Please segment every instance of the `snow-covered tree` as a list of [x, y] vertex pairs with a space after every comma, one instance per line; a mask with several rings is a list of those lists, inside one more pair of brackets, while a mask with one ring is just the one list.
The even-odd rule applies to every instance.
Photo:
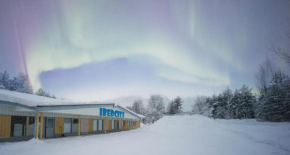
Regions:
[[9, 79], [9, 86], [8, 90], [12, 91], [16, 91], [19, 87], [19, 79], [15, 77], [13, 79]]
[[38, 88], [40, 89], [34, 94], [40, 96], [45, 96], [46, 93], [44, 92], [42, 88]]
[[193, 113], [198, 114], [203, 114], [204, 112], [203, 110], [207, 107], [209, 107], [209, 105], [206, 105], [206, 97], [204, 96], [197, 96], [194, 101], [194, 104], [192, 108], [193, 108], [192, 111]]
[[226, 107], [227, 103], [224, 96], [223, 96], [221, 92], [217, 97], [217, 101], [215, 105], [216, 106], [215, 109], [215, 114], [214, 118], [217, 118], [224, 119], [226, 115]]
[[268, 93], [260, 97], [259, 101], [260, 101], [259, 118], [260, 118], [267, 121], [290, 121], [290, 82], [289, 77], [284, 74], [282, 72], [278, 72], [274, 74], [270, 84], [268, 86]]
[[217, 111], [217, 105], [218, 107], [217, 102], [217, 98], [216, 94], [213, 94], [212, 98], [212, 102], [210, 106], [211, 106], [212, 110], [212, 117], [215, 118], [216, 118], [217, 114], [216, 115]]
[[234, 92], [233, 96], [229, 104], [229, 110], [231, 117], [231, 118], [236, 119], [238, 119], [238, 111], [240, 104], [240, 94], [238, 89], [237, 88]]
[[9, 90], [10, 86], [10, 76], [8, 72], [6, 71], [2, 72], [4, 73], [0, 73], [0, 85], [4, 86], [4, 90], [5, 89]]
[[[41, 87], [35, 94], [35, 95], [47, 97], [51, 98], [55, 98], [54, 94], [52, 97], [49, 93], [45, 92]], [[130, 110], [131, 110], [131, 109], [130, 108]]]
[[134, 100], [133, 106], [132, 104], [131, 110], [138, 114], [145, 115], [145, 108], [143, 103], [142, 100], [136, 100], [135, 102]]
[[147, 111], [146, 118], [147, 123], [153, 123], [160, 119], [160, 117], [161, 119], [165, 111], [165, 109], [163, 99], [160, 95], [152, 95], [149, 100], [148, 105]]
[[213, 95], [212, 100], [208, 99], [209, 107], [212, 107], [212, 117], [214, 118], [227, 119], [234, 119], [253, 118], [254, 116], [253, 105], [255, 102], [255, 98], [252, 94], [250, 88], [244, 85], [240, 90], [235, 90], [234, 94], [233, 95], [232, 91], [228, 88], [217, 96]]
[[172, 101], [170, 102], [169, 107], [169, 113], [173, 115], [176, 114], [178, 114], [182, 112], [182, 102], [183, 102], [181, 98], [179, 96], [177, 97]]
[[230, 102], [233, 96], [232, 90], [228, 88], [226, 90], [222, 92], [222, 94], [225, 106], [224, 108], [225, 112], [225, 117], [226, 119], [230, 119], [231, 118], [230, 109]]
[[27, 75], [20, 75], [16, 78], [13, 79], [15, 79], [17, 84], [16, 91], [24, 93], [33, 94], [32, 84], [31, 86], [29, 78]]
[[238, 117], [239, 119], [248, 118], [254, 118], [254, 113], [253, 106], [255, 103], [256, 102], [255, 97], [252, 93], [252, 89], [245, 85], [244, 84], [240, 90], [239, 102], [238, 111]]

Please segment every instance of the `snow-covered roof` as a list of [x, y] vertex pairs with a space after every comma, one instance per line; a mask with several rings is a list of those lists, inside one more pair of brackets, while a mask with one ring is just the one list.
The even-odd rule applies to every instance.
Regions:
[[0, 89], [0, 100], [9, 102], [21, 104], [31, 107], [35, 107], [39, 105], [57, 105], [76, 104], [80, 102], [77, 102], [65, 100], [51, 98], [40, 96], [35, 95], [33, 94], [29, 94], [17, 92], [13, 91], [3, 90]]
[[[114, 103], [103, 103], [97, 102], [85, 103], [73, 101], [57, 99], [40, 96], [35, 95], [33, 94], [29, 94], [17, 92], [13, 91], [3, 90], [0, 89], [0, 101], [4, 101], [14, 103], [23, 105], [31, 107], [37, 107], [56, 106], [71, 106], [69, 105], [76, 106], [95, 105], [111, 105], [115, 106], [115, 105]], [[136, 113], [126, 108], [119, 105], [116, 105], [116, 107], [117, 106], [140, 118], [144, 118], [144, 116]]]

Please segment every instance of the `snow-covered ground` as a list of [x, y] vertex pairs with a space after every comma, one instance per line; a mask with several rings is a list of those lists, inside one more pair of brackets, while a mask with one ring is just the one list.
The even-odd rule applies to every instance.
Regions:
[[154, 124], [150, 126], [143, 126], [139, 129], [117, 133], [79, 137], [74, 137], [58, 139], [42, 140], [31, 140], [27, 142], [7, 143], [0, 144], [0, 154], [3, 155], [56, 155], [60, 154], [79, 155], [142, 155], [231, 155], [266, 155], [273, 154], [290, 155], [290, 123], [279, 123], [257, 122], [254, 120], [214, 120], [201, 116], [195, 115], [193, 116], [167, 116], [158, 121]]

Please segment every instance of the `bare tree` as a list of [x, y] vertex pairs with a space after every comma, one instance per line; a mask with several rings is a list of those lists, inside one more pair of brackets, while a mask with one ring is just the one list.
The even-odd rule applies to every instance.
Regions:
[[267, 92], [267, 86], [269, 83], [272, 77], [273, 74], [274, 76], [275, 70], [273, 63], [268, 59], [270, 58], [266, 57], [266, 59], [260, 66], [258, 73], [257, 72], [255, 76], [256, 78], [256, 86], [261, 94], [263, 94]]
[[[286, 48], [277, 47], [273, 46], [271, 50], [278, 56], [282, 59], [290, 66], [290, 47]], [[290, 27], [287, 28], [289, 28], [287, 32], [286, 33], [287, 36], [289, 41], [290, 41]], [[288, 16], [287, 20], [288, 18], [288, 26], [290, 23], [290, 19]], [[290, 0], [288, 0], [288, 7], [290, 7]]]
[[139, 99], [139, 100], [134, 101], [134, 102], [131, 108], [133, 109], [130, 109], [138, 114], [144, 115], [145, 113], [145, 108], [143, 103], [142, 100]]
[[163, 115], [165, 111], [164, 103], [163, 98], [159, 95], [152, 95], [149, 100], [147, 111], [146, 118], [145, 118], [148, 124], [149, 123], [153, 123], [160, 119]]
[[203, 109], [207, 106], [206, 103], [206, 97], [202, 96], [197, 96], [194, 102], [196, 103], [193, 105], [193, 112], [196, 114], [201, 114], [203, 113]]
[[[282, 59], [289, 65], [290, 65], [290, 49], [288, 48], [274, 47], [273, 46], [272, 51]], [[290, 35], [289, 33], [288, 36]]]

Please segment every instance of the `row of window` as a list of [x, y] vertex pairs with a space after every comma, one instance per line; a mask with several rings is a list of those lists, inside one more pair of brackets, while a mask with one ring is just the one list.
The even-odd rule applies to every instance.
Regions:
[[[11, 116], [11, 121], [10, 136], [13, 137], [26, 136], [26, 121], [27, 121], [25, 116]], [[70, 118], [64, 118], [64, 133], [73, 133], [78, 132], [78, 119]], [[94, 119], [93, 122], [93, 131], [103, 131], [103, 120], [101, 119]], [[35, 118], [33, 117], [29, 117], [29, 132], [28, 130], [29, 135], [34, 135]], [[48, 119], [46, 122], [46, 128], [50, 128], [49, 127], [53, 128], [54, 126], [54, 119]], [[112, 130], [119, 130], [119, 121], [116, 121], [112, 120]], [[136, 126], [136, 121], [127, 121], [127, 125], [130, 126]], [[124, 127], [126, 123], [126, 121], [123, 121], [122, 123]], [[82, 127], [86, 127], [89, 125], [87, 124], [85, 125], [81, 125]], [[109, 123], [107, 123], [107, 130], [109, 127]], [[87, 127], [85, 130], [88, 131]]]
[[[26, 135], [26, 117], [20, 116], [12, 116], [11, 119], [10, 136], [11, 137], [27, 136]], [[35, 121], [34, 117], [29, 117], [29, 129], [28, 131], [29, 135], [34, 135], [34, 127]]]
[[[65, 118], [64, 121], [64, 133], [69, 133], [78, 132], [78, 119]], [[102, 131], [103, 129], [103, 120], [99, 119], [95, 119], [94, 121], [93, 119], [93, 131]], [[87, 129], [88, 123], [87, 124], [85, 120], [83, 121], [81, 121], [87, 125], [82, 125], [81, 131], [87, 132], [85, 131], [89, 130]], [[87, 128], [82, 128], [85, 127]]]
[[[136, 126], [136, 121], [132, 121], [132, 123], [131, 123], [131, 121], [127, 121], [127, 126]], [[123, 126], [125, 126], [126, 123], [125, 121], [123, 121]], [[131, 125], [131, 124], [133, 124]]]

